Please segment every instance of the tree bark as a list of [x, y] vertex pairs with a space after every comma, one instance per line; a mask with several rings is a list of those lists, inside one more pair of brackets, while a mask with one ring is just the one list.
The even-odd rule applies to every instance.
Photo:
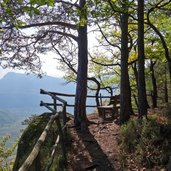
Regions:
[[128, 69], [128, 57], [129, 53], [128, 46], [128, 13], [127, 0], [123, 0], [122, 3], [123, 1], [122, 9], [126, 12], [121, 14], [121, 75], [120, 92], [120, 124], [122, 124], [126, 122], [130, 117], [130, 92]]
[[128, 109], [129, 115], [134, 115], [134, 112], [132, 106], [132, 100], [131, 99], [132, 95], [130, 82], [129, 78], [129, 74], [128, 77], [128, 103], [129, 111]]
[[[80, 0], [80, 4], [79, 2], [80, 8], [80, 22], [78, 30], [78, 60], [77, 79], [76, 94], [75, 99], [74, 118], [74, 122], [77, 127], [81, 128], [81, 130], [85, 130], [87, 127], [86, 119], [87, 121], [86, 112], [86, 105], [87, 87], [87, 74], [88, 58], [88, 54], [87, 50], [88, 46], [87, 33], [87, 12], [85, 7], [86, 3], [86, 0]], [[85, 23], [83, 25], [82, 22], [84, 19]]]
[[144, 0], [138, 0], [138, 104], [139, 118], [142, 118], [143, 116], [147, 116], [147, 106], [148, 106], [146, 94], [145, 76], [144, 70], [145, 70], [144, 64], [145, 62], [144, 45]]
[[96, 105], [99, 106], [100, 106], [99, 98], [99, 94], [101, 87], [101, 85], [99, 81], [94, 77], [88, 77], [88, 80], [95, 82], [97, 86], [95, 97]]
[[169, 60], [168, 61], [168, 67], [169, 69], [168, 68], [169, 72], [170, 84], [170, 89], [171, 87], [171, 59]]
[[165, 75], [164, 88], [164, 102], [167, 103], [168, 103], [168, 93], [167, 80], [167, 74], [166, 65], [165, 67]]
[[157, 107], [157, 96], [158, 98], [157, 88], [156, 79], [154, 71], [154, 67], [156, 63], [157, 62], [153, 62], [151, 59], [150, 66], [151, 75], [152, 83], [152, 88], [153, 86], [152, 95], [152, 107], [155, 108]]
[[138, 86], [138, 74], [136, 62], [132, 65], [132, 67], [134, 74], [136, 82], [136, 86]]

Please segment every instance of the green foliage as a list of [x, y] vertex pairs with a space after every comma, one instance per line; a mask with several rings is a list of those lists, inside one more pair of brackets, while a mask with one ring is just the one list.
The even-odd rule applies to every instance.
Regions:
[[87, 25], [87, 6], [85, 3], [84, 7], [83, 7], [79, 10], [77, 10], [78, 14], [79, 18], [80, 16], [79, 24], [77, 24], [81, 27], [83, 27]]
[[170, 125], [171, 125], [171, 104], [166, 104], [166, 108], [163, 109], [163, 114], [167, 119], [167, 124]]
[[[25, 5], [23, 1], [21, 0], [17, 0], [16, 2], [15, 0], [15, 5], [17, 5], [18, 9], [19, 10], [28, 14], [32, 19], [33, 15], [40, 15], [41, 13], [38, 7], [46, 5], [50, 7], [54, 6], [54, 0], [30, 0], [30, 3], [29, 3]], [[3, 12], [6, 14], [5, 17], [1, 16], [0, 19], [0, 23], [5, 21], [5, 23], [7, 19], [9, 19], [11, 24], [13, 24], [17, 29], [22, 26], [26, 24], [25, 22], [17, 18], [15, 10], [13, 8], [13, 4], [12, 6], [8, 0], [3, 0], [1, 3]]]
[[34, 114], [25, 119], [22, 123], [22, 125], [28, 125], [34, 123], [32, 122], [36, 122], [37, 118], [37, 116], [38, 115]]
[[54, 0], [30, 0], [30, 3], [33, 5], [42, 5], [40, 6], [44, 5], [53, 6], [54, 4]]
[[132, 161], [137, 165], [142, 165], [147, 167], [151, 167], [155, 164], [156, 165], [162, 165], [167, 163], [170, 155], [171, 155], [171, 148], [169, 144], [169, 141], [166, 135], [166, 132], [170, 131], [170, 128], [158, 123], [154, 120], [148, 120], [144, 119], [142, 120], [131, 120], [126, 124], [122, 126], [121, 127], [119, 131], [119, 138], [120, 144], [119, 146], [121, 151], [120, 156], [121, 161], [125, 166], [128, 161]]
[[7, 171], [13, 170], [12, 169], [14, 161], [14, 151], [16, 147], [17, 143], [13, 144], [11, 147], [7, 147], [6, 143], [8, 143], [6, 142], [10, 139], [10, 135], [7, 135], [3, 137], [0, 140], [0, 170]]

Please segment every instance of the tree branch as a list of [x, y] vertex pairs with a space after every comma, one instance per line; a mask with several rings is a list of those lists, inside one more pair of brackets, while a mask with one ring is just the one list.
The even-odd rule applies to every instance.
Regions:
[[152, 12], [157, 8], [158, 8], [162, 7], [170, 3], [171, 1], [171, 0], [170, 0], [167, 2], [161, 5], [160, 4], [164, 1], [162, 0], [158, 3], [148, 11], [147, 16], [147, 22], [148, 24], [160, 38], [162, 45], [165, 51], [165, 56], [168, 61], [171, 61], [170, 55], [169, 54], [169, 50], [165, 41], [164, 37], [157, 28], [153, 23], [152, 25], [152, 22], [150, 20], [150, 16], [151, 12]]
[[[43, 22], [45, 23], [40, 23], [30, 24], [23, 26], [18, 27], [21, 29], [36, 27], [47, 26], [49, 26], [55, 25], [67, 27], [68, 29], [77, 30], [77, 26], [73, 24], [62, 22]], [[0, 29], [11, 29], [15, 27], [13, 24], [12, 26], [6, 27], [0, 27]]]
[[100, 26], [98, 25], [100, 24], [97, 24], [102, 35], [108, 44], [114, 47], [117, 47], [120, 51], [121, 49], [118, 45], [111, 43], [108, 39], [104, 34]]
[[105, 66], [120, 66], [120, 64], [119, 63], [113, 64], [106, 64], [95, 61], [91, 54], [89, 53], [90, 58], [91, 56], [91, 61], [98, 65]]
[[77, 71], [73, 68], [72, 64], [68, 61], [66, 61], [66, 59], [64, 57], [55, 46], [52, 42], [52, 45], [55, 50], [61, 58], [64, 63], [69, 67], [69, 70], [70, 68], [72, 72], [76, 74], [77, 74]]
[[71, 38], [77, 42], [78, 42], [78, 37], [73, 35], [74, 34], [70, 34], [65, 32], [58, 31], [50, 30], [46, 32], [51, 33], [56, 33], [61, 35], [66, 36]]

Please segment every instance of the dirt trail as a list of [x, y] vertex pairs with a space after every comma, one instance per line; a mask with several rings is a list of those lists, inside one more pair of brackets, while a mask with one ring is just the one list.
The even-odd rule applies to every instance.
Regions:
[[120, 168], [120, 164], [116, 156], [118, 156], [118, 146], [117, 141], [118, 129], [118, 125], [113, 122], [108, 122], [104, 123], [98, 116], [97, 114], [92, 114], [88, 116], [89, 120], [90, 120], [96, 123], [89, 126], [89, 132], [83, 134], [72, 127], [73, 125], [73, 120], [71, 120], [68, 124], [69, 130], [71, 134], [72, 140], [71, 149], [69, 153], [68, 159], [68, 171], [82, 171], [86, 170], [93, 171], [117, 171], [121, 170]]

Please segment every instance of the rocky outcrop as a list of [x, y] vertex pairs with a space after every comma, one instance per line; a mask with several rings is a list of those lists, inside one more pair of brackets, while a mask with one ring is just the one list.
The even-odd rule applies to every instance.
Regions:
[[[17, 151], [16, 159], [14, 164], [13, 171], [17, 171], [30, 153], [31, 151], [38, 139], [45, 127], [49, 119], [52, 114], [50, 113], [45, 113], [39, 116], [34, 116], [31, 120], [28, 126], [23, 133], [19, 141]], [[54, 123], [54, 125], [48, 136], [49, 138], [46, 140], [41, 152], [40, 153], [37, 158], [35, 162], [33, 164], [32, 168], [30, 168], [30, 171], [34, 171], [43, 167], [43, 166], [40, 161], [45, 160], [43, 156], [44, 155], [41, 155], [42, 152], [45, 153], [47, 148], [51, 145], [52, 146], [55, 140], [55, 135], [57, 135], [57, 129]]]

